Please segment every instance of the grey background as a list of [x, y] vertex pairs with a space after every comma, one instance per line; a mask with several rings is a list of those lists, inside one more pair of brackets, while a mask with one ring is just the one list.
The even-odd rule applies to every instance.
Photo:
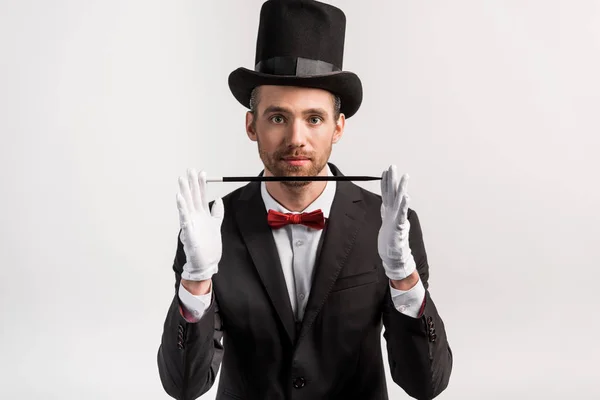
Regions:
[[[189, 166], [207, 170], [210, 176], [256, 174], [262, 169], [255, 146], [244, 134], [244, 108], [235, 101], [227, 86], [228, 73], [239, 66], [252, 67], [260, 1], [115, 1], [12, 1], [0, 2], [0, 169], [2, 188], [0, 199], [0, 381], [0, 399], [166, 399], [157, 374], [156, 355], [167, 307], [174, 292], [172, 269], [178, 225], [175, 197], [178, 176]], [[600, 3], [596, 1], [339, 1], [348, 18], [344, 67], [359, 74], [365, 87], [364, 103], [359, 113], [348, 121], [345, 136], [334, 148], [332, 160], [347, 174], [380, 174], [391, 162], [410, 175], [409, 190], [422, 222], [431, 268], [430, 289], [445, 322], [456, 360], [450, 386], [439, 399], [600, 399], [598, 359], [598, 253], [600, 233], [598, 174], [600, 83]], [[226, 194], [239, 184], [210, 184], [210, 197]], [[389, 392], [394, 399], [409, 398], [390, 381]], [[379, 193], [378, 182], [361, 186]]]

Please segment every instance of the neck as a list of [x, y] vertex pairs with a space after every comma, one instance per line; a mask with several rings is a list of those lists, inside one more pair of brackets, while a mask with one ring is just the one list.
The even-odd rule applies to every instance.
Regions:
[[[322, 193], [327, 185], [327, 181], [316, 181], [305, 183], [301, 185], [294, 185], [300, 182], [276, 182], [270, 181], [265, 183], [266, 188], [269, 193], [277, 202], [290, 211], [301, 212], [318, 198]], [[327, 174], [326, 167], [317, 175], [322, 176]], [[272, 175], [266, 169], [265, 176]]]

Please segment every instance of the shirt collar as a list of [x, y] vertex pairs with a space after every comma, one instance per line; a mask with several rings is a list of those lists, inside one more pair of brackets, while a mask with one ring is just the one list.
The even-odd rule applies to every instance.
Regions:
[[[326, 181], [326, 185], [324, 191], [308, 206], [300, 212], [310, 212], [321, 208], [325, 218], [328, 218], [334, 198], [336, 189], [336, 181]], [[264, 203], [267, 210], [272, 209], [279, 212], [286, 213], [299, 213], [297, 212], [293, 212], [288, 210], [275, 200], [267, 191], [265, 182], [261, 182], [261, 195]], [[328, 164], [326, 167], [327, 172], [327, 176], [332, 176], [331, 171]]]

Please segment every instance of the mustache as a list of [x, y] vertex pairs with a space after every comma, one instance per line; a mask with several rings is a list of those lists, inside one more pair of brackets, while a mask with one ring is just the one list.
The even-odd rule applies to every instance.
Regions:
[[312, 159], [314, 155], [313, 153], [309, 153], [296, 150], [294, 151], [284, 150], [282, 150], [275, 153], [278, 158], [300, 157], [311, 159]]

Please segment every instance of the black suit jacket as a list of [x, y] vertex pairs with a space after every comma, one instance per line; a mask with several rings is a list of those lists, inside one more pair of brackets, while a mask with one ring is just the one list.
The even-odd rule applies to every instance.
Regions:
[[[447, 387], [452, 367], [452, 357], [443, 322], [428, 291], [423, 315], [417, 319], [404, 315], [393, 307], [387, 278], [377, 251], [377, 237], [381, 222], [381, 197], [350, 182], [338, 182], [335, 195], [315, 270], [315, 275], [304, 318], [300, 325], [295, 322], [271, 229], [267, 223], [267, 214], [260, 192], [260, 183], [253, 182], [223, 197], [225, 212], [222, 227], [223, 253], [218, 272], [213, 278], [213, 296], [211, 305], [198, 323], [189, 323], [181, 316], [177, 290], [186, 256], [179, 238], [173, 267], [175, 274], [175, 294], [167, 314], [158, 354], [159, 375], [165, 391], [175, 399], [196, 399], [211, 388], [221, 366], [217, 399], [308, 399], [344, 399], [379, 400], [388, 398], [381, 346], [381, 328], [387, 344], [387, 355], [393, 381], [415, 399], [432, 399]], [[416, 212], [409, 208], [408, 218], [411, 224], [409, 242], [421, 279], [427, 290], [429, 270], [421, 229]], [[342, 174], [334, 165], [329, 164], [333, 174]]]

